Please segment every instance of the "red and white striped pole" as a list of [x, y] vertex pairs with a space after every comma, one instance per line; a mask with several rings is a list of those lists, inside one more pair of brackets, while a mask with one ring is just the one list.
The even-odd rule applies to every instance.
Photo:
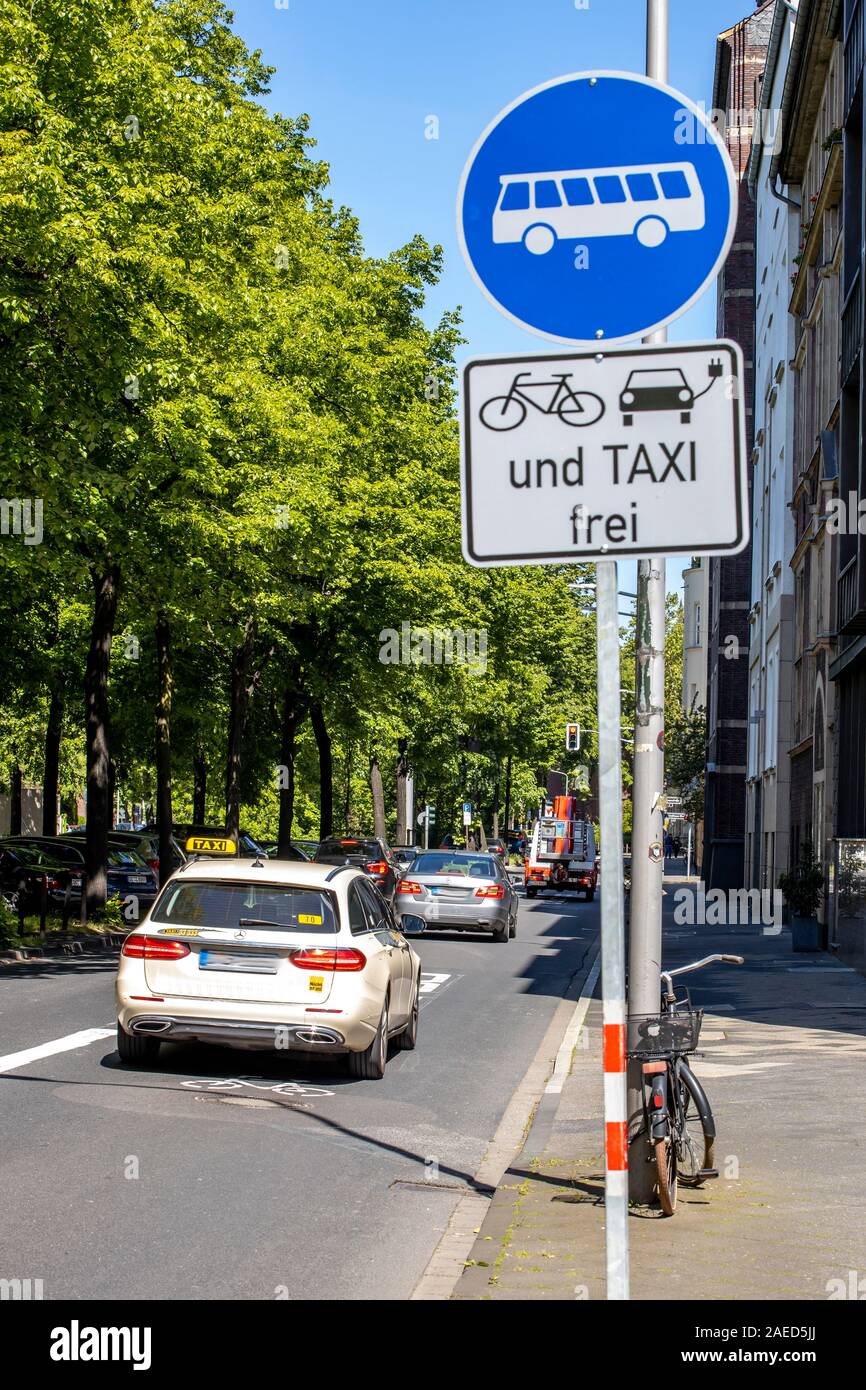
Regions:
[[600, 831], [602, 864], [601, 885], [601, 936], [602, 958], [605, 1173], [606, 1283], [608, 1300], [629, 1300], [627, 1090], [625, 1048], [625, 978], [620, 669], [617, 562], [608, 560], [596, 564]]

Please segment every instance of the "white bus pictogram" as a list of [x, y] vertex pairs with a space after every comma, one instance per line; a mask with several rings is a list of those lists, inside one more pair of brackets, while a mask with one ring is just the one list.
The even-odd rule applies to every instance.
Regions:
[[565, 171], [500, 175], [501, 188], [492, 220], [493, 240], [496, 244], [521, 243], [534, 255], [545, 255], [560, 240], [586, 240], [597, 237], [635, 236], [642, 246], [653, 248], [662, 245], [670, 233], [703, 230], [706, 220], [704, 193], [694, 164], [687, 162]]

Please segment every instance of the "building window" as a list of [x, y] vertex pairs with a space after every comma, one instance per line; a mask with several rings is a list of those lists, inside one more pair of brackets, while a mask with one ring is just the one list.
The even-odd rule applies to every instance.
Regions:
[[694, 610], [694, 645], [700, 648], [701, 642], [701, 633], [702, 617], [701, 604], [696, 602]]

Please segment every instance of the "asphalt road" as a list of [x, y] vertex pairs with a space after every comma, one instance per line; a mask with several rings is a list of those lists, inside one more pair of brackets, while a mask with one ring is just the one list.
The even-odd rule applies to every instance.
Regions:
[[[120, 1068], [114, 1048], [113, 959], [96, 957], [0, 969], [0, 1278], [42, 1279], [45, 1299], [138, 1299], [405, 1298], [411, 1293], [541, 1041], [558, 1003], [589, 963], [598, 930], [598, 905], [565, 899], [521, 903], [517, 939], [502, 945], [477, 936], [426, 935], [417, 942], [425, 978], [417, 1051], [393, 1055], [383, 1082], [357, 1082], [330, 1063], [195, 1046], [164, 1047], [156, 1068]], [[23, 1059], [14, 1055], [63, 1040], [76, 1045]]]

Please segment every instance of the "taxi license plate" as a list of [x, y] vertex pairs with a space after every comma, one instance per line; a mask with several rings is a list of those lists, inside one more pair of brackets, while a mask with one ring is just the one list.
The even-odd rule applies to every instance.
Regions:
[[145, 875], [129, 875], [128, 882], [133, 883], [146, 883], [147, 879]]
[[262, 974], [277, 974], [279, 958], [271, 955], [261, 955], [249, 953], [235, 953], [217, 950], [202, 950], [199, 954], [199, 969]]

